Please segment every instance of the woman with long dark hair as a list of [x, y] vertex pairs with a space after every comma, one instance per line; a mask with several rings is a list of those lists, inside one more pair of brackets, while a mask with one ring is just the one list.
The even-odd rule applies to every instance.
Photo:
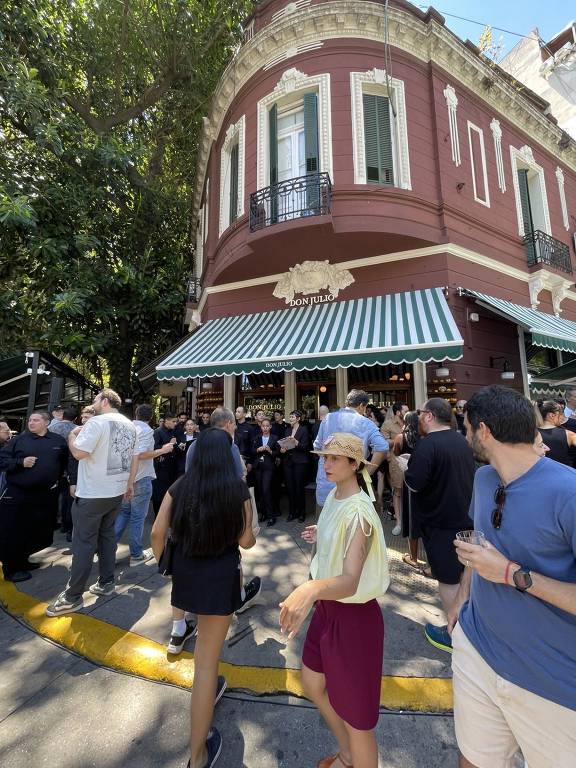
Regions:
[[554, 401], [537, 401], [537, 424], [538, 430], [545, 444], [549, 449], [547, 457], [560, 463], [572, 466], [572, 461], [570, 449], [576, 446], [576, 433], [567, 430], [561, 426], [565, 420], [563, 407]]
[[[418, 556], [418, 547], [421, 534], [419, 523], [412, 510], [411, 497], [411, 491], [404, 482], [402, 476], [402, 513], [401, 520], [403, 536], [408, 538], [410, 551], [403, 556], [403, 562], [416, 570], [422, 571]], [[421, 438], [418, 426], [418, 415], [416, 411], [405, 413], [403, 431], [394, 438], [393, 451], [396, 457], [412, 455]]]
[[211, 727], [214, 705], [226, 688], [225, 680], [217, 675], [219, 658], [234, 612], [242, 606], [239, 546], [246, 550], [255, 544], [249, 491], [245, 483], [238, 478], [231, 452], [231, 436], [221, 429], [207, 428], [199, 435], [189, 471], [172, 485], [165, 496], [152, 530], [152, 545], [156, 559], [160, 560], [170, 528], [173, 552], [172, 563], [172, 606], [197, 615], [197, 637], [194, 655], [194, 680], [191, 705], [190, 768], [211, 768], [220, 754], [222, 740], [218, 731]]

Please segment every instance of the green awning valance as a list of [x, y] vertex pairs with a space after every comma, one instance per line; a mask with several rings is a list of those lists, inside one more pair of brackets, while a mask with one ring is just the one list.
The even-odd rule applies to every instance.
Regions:
[[482, 305], [501, 314], [531, 333], [533, 344], [562, 351], [572, 352], [576, 353], [576, 323], [501, 299], [489, 296], [475, 291], [462, 289], [460, 293], [475, 298]]
[[430, 289], [330, 303], [312, 304], [290, 309], [221, 318], [207, 322], [156, 367], [158, 379], [182, 379], [195, 376], [208, 377], [226, 374], [252, 374], [280, 371], [304, 370], [421, 361], [459, 360], [463, 353], [463, 342], [441, 288]]

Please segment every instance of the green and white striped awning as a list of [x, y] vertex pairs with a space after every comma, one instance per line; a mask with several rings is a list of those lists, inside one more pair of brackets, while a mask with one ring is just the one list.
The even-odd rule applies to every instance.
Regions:
[[532, 341], [534, 345], [541, 346], [558, 350], [576, 353], [576, 323], [501, 299], [493, 297], [472, 290], [464, 289], [460, 293], [476, 298], [479, 303], [521, 326], [532, 334]]
[[295, 308], [209, 320], [156, 367], [158, 379], [177, 379], [200, 376], [209, 377], [227, 374], [253, 374], [277, 371], [292, 371], [433, 360], [438, 361], [459, 359], [463, 353], [463, 342], [441, 288], [430, 289], [330, 303], [316, 303]]

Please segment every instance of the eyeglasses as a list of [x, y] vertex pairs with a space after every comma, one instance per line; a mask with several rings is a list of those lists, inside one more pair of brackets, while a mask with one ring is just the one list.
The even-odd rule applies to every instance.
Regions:
[[429, 410], [423, 409], [418, 409], [416, 412], [418, 416], [425, 413], [433, 413]]
[[494, 496], [494, 501], [496, 505], [492, 513], [491, 520], [492, 526], [496, 529], [500, 529], [502, 523], [503, 513], [503, 509], [506, 498], [506, 490], [504, 485], [499, 485], [496, 490]]

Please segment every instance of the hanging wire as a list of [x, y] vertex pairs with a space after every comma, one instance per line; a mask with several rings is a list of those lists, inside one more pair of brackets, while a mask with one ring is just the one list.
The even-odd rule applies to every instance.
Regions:
[[391, 107], [394, 119], [398, 118], [397, 117], [396, 107], [394, 102], [392, 88], [392, 55], [389, 43], [389, 18], [388, 14], [389, 8], [389, 0], [386, 0], [384, 10], [385, 37], [384, 44], [384, 59], [389, 103]]

